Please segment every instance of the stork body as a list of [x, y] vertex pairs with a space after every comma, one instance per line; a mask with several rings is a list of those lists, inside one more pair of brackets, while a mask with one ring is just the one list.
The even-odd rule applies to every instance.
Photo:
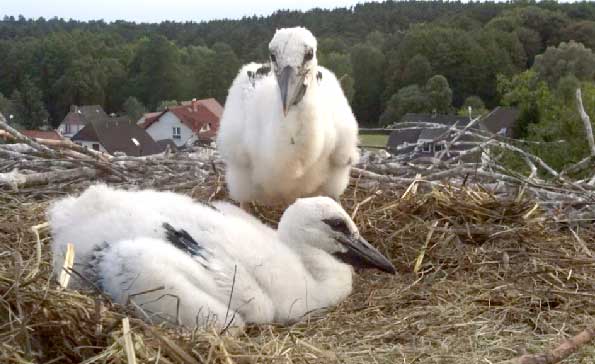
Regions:
[[270, 44], [271, 62], [266, 64], [251, 63], [243, 67], [234, 81], [229, 91], [217, 139], [217, 146], [226, 164], [226, 178], [231, 197], [240, 202], [258, 201], [266, 204], [289, 203], [300, 197], [322, 195], [338, 199], [348, 184], [350, 167], [358, 160], [358, 126], [338, 81], [332, 72], [318, 65], [316, 59], [316, 39], [305, 28], [279, 29]]
[[362, 238], [344, 210], [332, 200], [324, 197], [300, 199], [285, 212], [277, 230], [273, 230], [231, 204], [219, 203], [214, 208], [194, 202], [188, 197], [166, 192], [144, 191], [137, 192], [117, 190], [101, 185], [90, 188], [79, 197], [69, 197], [53, 204], [48, 214], [53, 237], [54, 268], [56, 273], [61, 270], [67, 243], [73, 243], [75, 248], [75, 270], [87, 279], [82, 281], [73, 275], [71, 282], [74, 288], [84, 288], [90, 281], [122, 305], [131, 301], [150, 320], [178, 323], [189, 327], [211, 325], [221, 327], [230, 324], [290, 322], [298, 319], [309, 311], [337, 304], [352, 291], [352, 264], [373, 267], [395, 273], [392, 265]]

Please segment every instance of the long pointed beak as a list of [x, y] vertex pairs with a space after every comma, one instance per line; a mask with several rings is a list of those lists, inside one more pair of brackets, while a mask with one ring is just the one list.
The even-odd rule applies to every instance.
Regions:
[[293, 68], [289, 66], [285, 66], [282, 70], [281, 74], [277, 78], [281, 96], [284, 116], [286, 116], [288, 111], [289, 105], [289, 86], [291, 82], [295, 76], [295, 72]]
[[396, 273], [396, 269], [390, 261], [361, 236], [352, 236], [352, 237], [341, 239], [340, 242], [347, 248], [347, 252], [335, 254], [337, 257], [346, 263], [359, 268], [375, 268], [387, 273], [394, 274]]

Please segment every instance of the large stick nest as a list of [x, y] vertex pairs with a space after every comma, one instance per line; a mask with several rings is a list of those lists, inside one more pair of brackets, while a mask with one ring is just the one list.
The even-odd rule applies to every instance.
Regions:
[[[404, 185], [400, 188], [361, 188], [354, 179], [342, 202], [365, 236], [394, 262], [400, 272], [395, 276], [365, 271], [355, 279], [354, 293], [342, 304], [325, 312], [318, 312], [291, 326], [254, 326], [240, 332], [232, 330], [223, 334], [213, 331], [195, 332], [150, 326], [137, 319], [124, 307], [119, 307], [95, 292], [77, 292], [61, 289], [50, 277], [50, 237], [41, 229], [41, 259], [38, 264], [38, 242], [30, 227], [46, 222], [45, 212], [49, 202], [64, 193], [49, 189], [42, 193], [34, 189], [0, 193], [0, 360], [4, 363], [45, 362], [123, 362], [127, 360], [122, 330], [122, 317], [131, 316], [132, 340], [138, 362], [242, 362], [357, 363], [386, 362], [447, 363], [496, 362], [528, 352], [544, 350], [565, 337], [595, 324], [595, 260], [591, 257], [595, 246], [595, 229], [554, 222], [536, 202], [519, 195], [503, 199], [477, 187], [441, 186], [422, 191]], [[201, 201], [226, 197], [220, 176], [213, 174], [203, 182], [182, 191]], [[589, 362], [595, 354], [594, 348], [585, 348], [568, 363]], [[279, 219], [280, 211], [258, 209], [262, 219], [273, 224]]]

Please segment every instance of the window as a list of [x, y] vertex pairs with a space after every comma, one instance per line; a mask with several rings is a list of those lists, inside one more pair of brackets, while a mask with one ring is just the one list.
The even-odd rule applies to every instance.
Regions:
[[66, 123], [65, 122], [64, 128], [64, 132], [65, 134], [69, 134], [70, 132], [70, 124]]
[[173, 133], [172, 135], [173, 139], [181, 139], [181, 128], [179, 127], [173, 127]]
[[92, 144], [92, 149], [94, 150], [99, 151], [99, 144], [95, 143]]
[[432, 152], [432, 143], [424, 143], [422, 149], [423, 152]]
[[201, 127], [200, 132], [205, 132], [210, 131], [211, 127], [210, 128], [210, 123], [206, 124], [205, 124]]
[[434, 146], [434, 150], [435, 152], [442, 151], [444, 148], [444, 144], [440, 143]]

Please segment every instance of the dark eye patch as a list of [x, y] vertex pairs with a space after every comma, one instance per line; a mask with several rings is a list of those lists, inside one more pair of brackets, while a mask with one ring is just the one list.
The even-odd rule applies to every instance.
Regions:
[[333, 231], [341, 233], [345, 235], [351, 235], [351, 232], [345, 220], [338, 218], [332, 218], [330, 219], [323, 219], [322, 221], [330, 227]]
[[271, 61], [275, 63], [276, 63], [276, 56], [273, 54], [271, 54], [270, 57]]
[[313, 50], [309, 49], [311, 50], [307, 50], [304, 56], [304, 62], [305, 62], [309, 61], [313, 59]]

